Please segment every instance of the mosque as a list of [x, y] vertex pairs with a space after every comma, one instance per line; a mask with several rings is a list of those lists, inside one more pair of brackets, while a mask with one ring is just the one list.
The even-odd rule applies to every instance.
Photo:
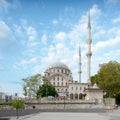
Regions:
[[68, 66], [63, 63], [59, 61], [50, 66], [46, 71], [45, 69], [44, 75], [47, 79], [49, 83], [53, 85], [58, 93], [59, 97], [57, 98], [62, 99], [64, 95], [64, 97], [69, 100], [94, 100], [98, 102], [96, 103], [102, 103], [103, 101], [103, 90], [99, 89], [96, 83], [93, 87], [91, 84], [91, 78], [90, 80], [91, 71], [91, 55], [92, 57], [91, 46], [92, 41], [91, 34], [91, 30], [90, 15], [90, 11], [88, 14], [88, 24], [87, 29], [88, 33], [87, 44], [87, 54], [86, 52], [87, 60], [87, 83], [82, 83], [81, 80], [81, 51], [79, 46], [79, 72], [78, 70], [79, 78], [79, 82], [73, 80], [72, 73]]

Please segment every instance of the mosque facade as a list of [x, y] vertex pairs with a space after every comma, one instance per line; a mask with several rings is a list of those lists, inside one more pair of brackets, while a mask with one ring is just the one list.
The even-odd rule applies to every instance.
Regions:
[[96, 84], [93, 87], [91, 84], [91, 78], [90, 80], [91, 72], [91, 55], [92, 57], [91, 46], [92, 41], [91, 34], [91, 28], [90, 17], [90, 13], [89, 11], [88, 18], [88, 24], [87, 28], [88, 32], [87, 45], [88, 47], [86, 55], [87, 57], [87, 83], [82, 83], [81, 80], [81, 72], [82, 74], [81, 67], [81, 51], [79, 46], [79, 69], [78, 71], [79, 79], [78, 81], [74, 81], [73, 78], [72, 73], [68, 66], [63, 63], [60, 61], [58, 61], [52, 65], [46, 70], [45, 69], [44, 75], [50, 84], [53, 85], [58, 93], [59, 97], [57, 98], [62, 99], [63, 97], [63, 95], [66, 99], [75, 100], [88, 100], [92, 99], [96, 100], [101, 103], [102, 103], [103, 97], [103, 90], [100, 90]]

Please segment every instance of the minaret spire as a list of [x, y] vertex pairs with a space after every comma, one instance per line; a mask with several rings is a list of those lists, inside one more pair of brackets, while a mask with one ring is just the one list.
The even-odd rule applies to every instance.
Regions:
[[81, 63], [82, 65], [81, 60], [81, 48], [79, 43], [79, 69], [78, 73], [79, 77], [79, 83], [81, 83], [81, 72], [82, 74], [81, 67]]
[[87, 42], [88, 50], [86, 55], [87, 57], [87, 82], [91, 84], [90, 75], [91, 77], [91, 58], [92, 54], [91, 49], [91, 45], [92, 41], [91, 36], [91, 28], [90, 15], [90, 10], [88, 13], [88, 27], [87, 25], [88, 35]]

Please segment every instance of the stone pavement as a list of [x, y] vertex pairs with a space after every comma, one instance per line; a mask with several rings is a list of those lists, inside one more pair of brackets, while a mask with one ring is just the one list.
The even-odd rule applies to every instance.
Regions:
[[[57, 120], [55, 119], [60, 120], [120, 120], [120, 109], [118, 109], [118, 110], [106, 112], [107, 113], [80, 113], [76, 112], [78, 113], [67, 112], [69, 113], [65, 112], [43, 112], [29, 115], [23, 116], [25, 117], [20, 117], [19, 120]], [[17, 120], [15, 119], [17, 118], [13, 117], [9, 120]]]

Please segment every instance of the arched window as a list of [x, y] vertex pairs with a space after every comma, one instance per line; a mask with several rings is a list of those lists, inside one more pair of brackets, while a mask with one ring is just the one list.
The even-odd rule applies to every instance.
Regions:
[[80, 89], [81, 91], [81, 86]]
[[70, 99], [73, 100], [73, 93], [70, 94]]
[[75, 95], [75, 99], [78, 99], [78, 94], [76, 93]]
[[79, 99], [82, 99], [82, 94], [80, 93], [79, 95]]

